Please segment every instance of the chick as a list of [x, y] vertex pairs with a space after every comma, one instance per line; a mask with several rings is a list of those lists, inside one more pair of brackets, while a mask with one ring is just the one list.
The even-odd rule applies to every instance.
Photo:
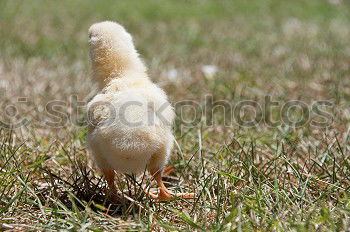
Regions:
[[[169, 159], [173, 145], [174, 139], [172, 132], [172, 126], [175, 115], [172, 107], [168, 101], [165, 92], [152, 82], [147, 75], [146, 68], [134, 46], [131, 35], [120, 25], [109, 21], [92, 24], [89, 30], [89, 44], [94, 78], [99, 84], [101, 91], [88, 103], [88, 116], [89, 120], [88, 137], [88, 143], [97, 164], [104, 175], [111, 191], [117, 191], [114, 183], [115, 175], [114, 171], [133, 174], [140, 174], [147, 170], [154, 177], [159, 187], [159, 195], [150, 194], [151, 197], [161, 199], [171, 199], [175, 197], [165, 186], [162, 180], [164, 168]], [[193, 198], [193, 193], [177, 194], [176, 197]], [[168, 167], [167, 171], [172, 170]]]

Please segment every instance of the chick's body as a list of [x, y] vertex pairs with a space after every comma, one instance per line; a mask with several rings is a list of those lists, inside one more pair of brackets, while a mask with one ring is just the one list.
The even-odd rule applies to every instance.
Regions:
[[152, 198], [161, 199], [170, 199], [174, 197], [193, 198], [195, 194], [189, 193], [178, 193], [174, 195], [167, 189], [162, 180], [164, 167], [169, 157], [173, 144], [172, 125], [174, 117], [174, 112], [164, 92], [149, 80], [145, 67], [134, 47], [131, 35], [119, 24], [107, 21], [92, 25], [89, 30], [89, 44], [94, 78], [99, 84], [101, 91], [88, 103], [88, 117], [89, 121], [88, 140], [89, 146], [98, 165], [103, 173], [112, 192], [117, 191], [114, 183], [115, 175], [114, 171], [138, 174], [147, 169], [156, 181], [159, 187], [159, 192], [158, 196], [148, 193]]
[[123, 77], [110, 83], [103, 93], [96, 95], [89, 104], [88, 107], [91, 111], [93, 122], [89, 129], [88, 140], [92, 151], [98, 164], [101, 169], [112, 169], [121, 172], [138, 174], [146, 170], [146, 166], [150, 169], [155, 169], [160, 170], [165, 164], [169, 157], [173, 142], [173, 137], [171, 129], [171, 125], [174, 117], [174, 113], [163, 91], [147, 79], [135, 79], [127, 77]]
[[138, 174], [147, 169], [154, 172], [162, 169], [167, 161], [173, 145], [172, 124], [174, 117], [174, 113], [165, 93], [149, 80], [145, 67], [134, 47], [130, 34], [120, 25], [112, 22], [102, 22], [91, 26], [89, 32], [90, 52], [94, 74], [94, 78], [103, 90], [88, 103], [89, 122], [88, 143], [98, 165], [104, 173], [113, 170], [121, 172]]

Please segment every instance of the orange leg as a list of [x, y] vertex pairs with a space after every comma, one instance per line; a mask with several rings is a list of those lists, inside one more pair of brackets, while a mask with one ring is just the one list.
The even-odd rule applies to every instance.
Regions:
[[121, 199], [120, 198], [118, 195], [116, 186], [114, 182], [115, 178], [115, 174], [114, 170], [110, 169], [111, 170], [102, 170], [103, 173], [107, 182], [109, 188], [107, 194], [108, 197], [111, 198], [112, 201], [117, 202]]
[[157, 199], [158, 197], [158, 196], [148, 191], [147, 191], [144, 189], [145, 194], [153, 199]]
[[157, 173], [155, 177], [155, 179], [157, 182], [159, 189], [159, 194], [157, 198], [160, 199], [166, 200], [170, 200], [174, 198], [173, 197], [169, 190], [167, 189], [162, 180], [162, 176], [161, 173]]
[[158, 171], [152, 174], [157, 182], [159, 189], [159, 195], [157, 196], [153, 195], [155, 194], [149, 195], [153, 198], [159, 199], [162, 200], [169, 200], [173, 199], [177, 197], [189, 199], [194, 198], [194, 193], [180, 193], [175, 195], [173, 194], [167, 189], [162, 180], [162, 176], [161, 171]]
[[175, 169], [176, 168], [172, 165], [169, 166], [165, 168], [164, 168], [163, 172], [163, 176], [167, 176], [172, 173]]
[[115, 178], [115, 174], [114, 170], [103, 170], [103, 173], [108, 184], [109, 189], [112, 190], [116, 190], [116, 187], [114, 183]]

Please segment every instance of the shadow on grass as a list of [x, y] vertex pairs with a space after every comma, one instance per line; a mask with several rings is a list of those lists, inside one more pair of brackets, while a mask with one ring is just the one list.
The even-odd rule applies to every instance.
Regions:
[[65, 205], [69, 210], [74, 211], [78, 209], [83, 211], [87, 206], [96, 212], [101, 212], [113, 216], [127, 216], [134, 212], [138, 212], [143, 209], [143, 202], [148, 200], [142, 189], [142, 183], [139, 183], [134, 176], [125, 175], [124, 181], [118, 181], [118, 189], [123, 189], [123, 191], [118, 191], [118, 195], [109, 195], [107, 186], [103, 178], [94, 175], [94, 171], [90, 169], [81, 163], [70, 161], [74, 163], [74, 170], [72, 174], [66, 178], [54, 173], [49, 169], [44, 169], [48, 181], [47, 187], [43, 190], [42, 195], [43, 197], [51, 193], [57, 199]]

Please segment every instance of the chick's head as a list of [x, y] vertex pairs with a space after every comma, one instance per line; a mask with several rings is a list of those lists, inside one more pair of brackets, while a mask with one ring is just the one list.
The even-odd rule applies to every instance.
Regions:
[[132, 37], [124, 28], [124, 27], [114, 22], [108, 21], [97, 23], [92, 25], [89, 30], [89, 38], [90, 54], [92, 62], [93, 70], [98, 81], [105, 85], [108, 80], [118, 77], [131, 70], [143, 72], [145, 68], [134, 46]]

